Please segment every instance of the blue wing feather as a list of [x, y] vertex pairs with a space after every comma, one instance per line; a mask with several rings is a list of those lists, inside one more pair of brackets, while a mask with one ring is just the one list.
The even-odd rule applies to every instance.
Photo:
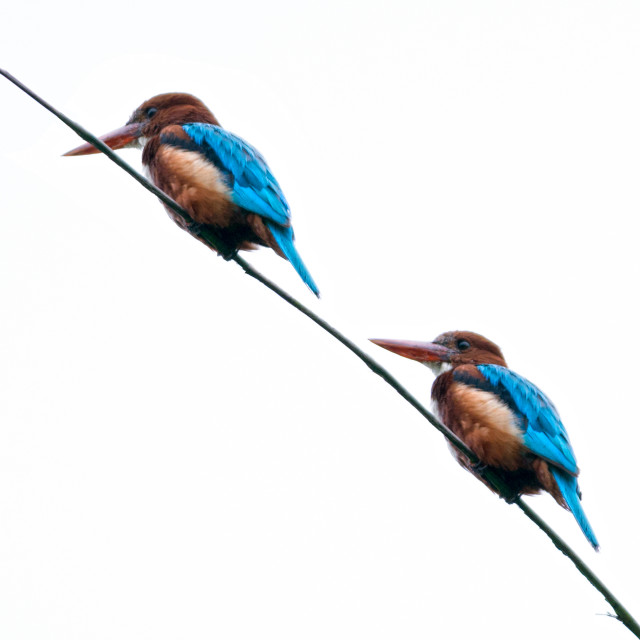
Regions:
[[480, 371], [490, 384], [494, 386], [498, 395], [506, 395], [512, 406], [522, 418], [522, 425], [525, 446], [535, 454], [559, 466], [572, 475], [577, 475], [578, 469], [574, 453], [565, 428], [553, 404], [542, 391], [526, 379], [507, 368], [496, 365], [477, 365]]
[[502, 366], [485, 364], [476, 366], [492, 387], [492, 391], [502, 398], [519, 417], [525, 446], [533, 453], [551, 462], [550, 469], [561, 493], [584, 534], [596, 550], [599, 545], [580, 503], [580, 495], [577, 482], [578, 469], [574, 453], [565, 428], [554, 405], [543, 392], [525, 378]]
[[293, 243], [293, 232], [290, 225], [290, 210], [286, 199], [279, 185], [261, 154], [248, 143], [239, 137], [215, 125], [199, 123], [183, 124], [183, 129], [196, 144], [212, 152], [216, 164], [228, 177], [231, 189], [231, 196], [235, 204], [264, 218], [274, 239], [288, 260], [315, 295], [319, 297], [319, 290], [305, 266]]
[[283, 226], [290, 226], [290, 210], [284, 194], [261, 154], [248, 143], [239, 137], [215, 125], [199, 123], [183, 124], [183, 129], [197, 145], [209, 147], [219, 160], [220, 168], [231, 176], [232, 199], [239, 206]]

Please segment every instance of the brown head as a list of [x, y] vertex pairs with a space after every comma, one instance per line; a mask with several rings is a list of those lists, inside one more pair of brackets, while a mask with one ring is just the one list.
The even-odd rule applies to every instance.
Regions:
[[488, 339], [474, 332], [462, 331], [452, 331], [441, 334], [432, 342], [416, 342], [399, 340], [371, 339], [373, 343], [397, 354], [420, 362], [430, 367], [437, 375], [445, 370], [464, 364], [494, 364], [506, 366], [506, 362], [499, 347]]
[[[162, 129], [170, 125], [181, 125], [195, 122], [219, 125], [217, 119], [199, 99], [189, 94], [179, 93], [168, 93], [158, 95], [146, 101], [135, 110], [126, 125], [99, 138], [112, 149], [118, 149], [126, 147], [139, 147], [143, 141], [147, 140], [159, 134]], [[100, 152], [90, 144], [84, 144], [64, 154], [66, 156], [86, 155]]]

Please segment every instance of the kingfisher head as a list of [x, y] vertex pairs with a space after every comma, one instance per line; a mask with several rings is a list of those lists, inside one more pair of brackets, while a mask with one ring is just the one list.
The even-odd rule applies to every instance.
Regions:
[[[147, 140], [159, 134], [162, 129], [170, 125], [181, 125], [195, 122], [219, 125], [218, 121], [208, 108], [197, 97], [184, 93], [168, 93], [158, 95], [142, 103], [133, 113], [125, 125], [99, 138], [112, 149], [118, 149], [128, 147], [142, 147]], [[89, 155], [100, 151], [88, 143], [80, 146], [64, 154], [66, 156]]]
[[457, 366], [465, 364], [495, 364], [507, 367], [499, 346], [477, 333], [466, 331], [450, 331], [440, 335], [431, 342], [420, 342], [400, 340], [374, 339], [370, 340], [375, 344], [404, 357], [418, 361], [427, 366], [437, 375]]

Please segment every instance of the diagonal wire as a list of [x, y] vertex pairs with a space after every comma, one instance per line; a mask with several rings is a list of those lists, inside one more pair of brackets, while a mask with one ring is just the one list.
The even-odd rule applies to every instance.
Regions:
[[[442, 434], [448, 441], [468, 458], [473, 465], [480, 462], [477, 456], [452, 432], [429, 411], [383, 367], [354, 343], [331, 325], [259, 272], [237, 254], [230, 258], [240, 266], [246, 274], [260, 282], [314, 322], [340, 342], [394, 389]], [[168, 206], [182, 218], [188, 226], [195, 223], [186, 211], [172, 199], [136, 171], [95, 136], [52, 106], [5, 70], [0, 69], [1, 74], [68, 126], [83, 139], [94, 146]], [[637, 637], [640, 638], [640, 625], [614, 595], [574, 551], [538, 514], [519, 498], [511, 501], [548, 536], [556, 547], [574, 564], [577, 569], [603, 596], [616, 613], [615, 617]], [[501, 476], [490, 469], [480, 469], [476, 472], [503, 496], [511, 494], [508, 487]], [[196, 234], [202, 241], [213, 249], [223, 252], [228, 248], [211, 229], [203, 229]]]

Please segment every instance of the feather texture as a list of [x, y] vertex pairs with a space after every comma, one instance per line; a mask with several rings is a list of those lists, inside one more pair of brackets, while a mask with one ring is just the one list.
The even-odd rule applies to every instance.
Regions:
[[248, 143], [237, 136], [216, 125], [196, 123], [182, 125], [183, 129], [197, 145], [209, 148], [219, 160], [218, 166], [231, 177], [232, 198], [237, 205], [283, 226], [290, 226], [290, 210], [284, 194], [261, 154]]
[[476, 367], [494, 388], [494, 393], [502, 397], [521, 418], [525, 445], [531, 452], [562, 468], [571, 475], [577, 475], [578, 469], [574, 453], [565, 428], [554, 405], [543, 392], [525, 378], [503, 366], [483, 364]]

